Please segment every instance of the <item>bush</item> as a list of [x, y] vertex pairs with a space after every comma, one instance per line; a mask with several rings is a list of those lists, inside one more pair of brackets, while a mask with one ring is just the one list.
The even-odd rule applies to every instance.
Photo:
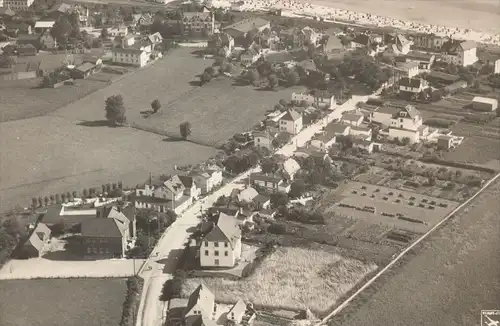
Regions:
[[286, 234], [286, 228], [285, 226], [281, 224], [273, 223], [267, 229], [268, 232], [271, 233], [279, 235]]
[[434, 118], [430, 118], [432, 119], [427, 119], [424, 124], [430, 126], [430, 127], [441, 128], [448, 128], [454, 125], [456, 123], [453, 121], [444, 119]]
[[120, 326], [131, 326], [135, 324], [136, 316], [136, 307], [139, 302], [143, 284], [143, 280], [137, 277], [131, 277], [127, 279], [127, 290], [125, 300], [123, 306], [122, 318], [120, 322]]

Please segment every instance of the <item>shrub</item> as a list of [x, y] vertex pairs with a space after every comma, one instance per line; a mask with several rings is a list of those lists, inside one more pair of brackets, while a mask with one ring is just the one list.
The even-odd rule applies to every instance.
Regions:
[[120, 322], [120, 326], [130, 326], [134, 324], [136, 318], [135, 314], [136, 310], [136, 305], [140, 299], [140, 293], [142, 290], [143, 282], [141, 278], [135, 277], [128, 278], [126, 283], [127, 285], [127, 290], [125, 300], [123, 306], [122, 318]]
[[450, 120], [435, 118], [429, 118], [431, 119], [427, 119], [424, 124], [430, 126], [430, 127], [441, 128], [449, 128], [455, 124], [455, 122]]
[[286, 228], [285, 226], [281, 224], [273, 223], [268, 227], [267, 231], [270, 233], [281, 235], [282, 234], [286, 234]]

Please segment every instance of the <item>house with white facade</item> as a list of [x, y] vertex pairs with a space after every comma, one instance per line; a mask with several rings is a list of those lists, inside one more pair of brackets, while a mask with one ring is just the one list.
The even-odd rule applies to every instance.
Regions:
[[41, 34], [47, 31], [51, 31], [49, 30], [54, 26], [55, 22], [55, 21], [51, 20], [53, 21], [37, 21], [35, 24], [34, 29], [35, 33], [40, 34]]
[[448, 63], [457, 65], [465, 67], [473, 64], [478, 61], [477, 52], [477, 44], [473, 41], [461, 41], [451, 40], [443, 44], [442, 51], [441, 60], [442, 60]]
[[472, 108], [477, 111], [490, 112], [497, 110], [498, 106], [498, 101], [497, 99], [484, 97], [477, 96], [472, 99]]
[[259, 131], [253, 132], [254, 144], [255, 148], [256, 147], [266, 148], [271, 151], [274, 149], [273, 140], [275, 139], [276, 133], [267, 130], [263, 131]]
[[263, 173], [252, 173], [250, 176], [250, 182], [251, 184], [265, 189], [270, 192], [283, 192], [288, 193], [290, 190], [290, 184], [284, 181], [282, 177], [279, 176], [267, 175]]
[[282, 132], [287, 132], [291, 134], [297, 134], [302, 130], [303, 126], [303, 122], [302, 115], [296, 111], [292, 109], [291, 109], [287, 111], [287, 112], [279, 121], [279, 130]]
[[291, 96], [291, 102], [296, 105], [302, 104], [301, 103], [302, 101], [306, 102], [309, 105], [313, 105], [315, 102], [315, 98], [313, 95], [306, 93], [297, 92], [293, 92]]
[[327, 130], [326, 132], [319, 134], [315, 135], [311, 140], [310, 142], [310, 146], [315, 148], [316, 149], [321, 151], [326, 152], [335, 144], [336, 140], [336, 136], [334, 132], [330, 131]]
[[420, 78], [412, 78], [404, 77], [399, 80], [399, 89], [400, 93], [414, 96], [420, 94], [424, 89], [428, 87], [429, 83], [425, 80]]
[[342, 116], [342, 123], [347, 124], [353, 126], [360, 126], [364, 119], [364, 116], [360, 113], [347, 113]]
[[33, 4], [35, 0], [4, 0], [3, 3], [3, 7], [8, 8], [9, 8], [14, 11], [25, 11], [29, 9]]
[[356, 138], [359, 138], [364, 140], [371, 141], [372, 139], [372, 129], [367, 127], [361, 126], [354, 126], [350, 128], [349, 134]]
[[397, 113], [393, 115], [390, 121], [390, 127], [389, 125], [388, 135], [390, 139], [397, 139], [401, 140], [404, 138], [408, 138], [410, 141], [410, 143], [418, 143], [421, 137], [427, 137], [429, 130], [427, 126], [423, 125], [423, 121], [422, 116], [418, 110], [414, 106], [408, 105], [403, 108], [399, 108]]
[[235, 217], [220, 212], [217, 224], [213, 228], [202, 240], [200, 248], [200, 263], [201, 267], [233, 267], [240, 258], [242, 245], [241, 242], [241, 231], [237, 224]]
[[222, 184], [223, 180], [222, 170], [215, 166], [203, 167], [200, 171], [193, 171], [188, 174], [191, 176], [198, 187], [200, 187], [202, 195], [210, 192], [213, 188]]
[[416, 76], [420, 73], [419, 69], [419, 65], [417, 62], [411, 61], [407, 61], [409, 62], [396, 62], [395, 71], [397, 73], [401, 76], [404, 77], [412, 78]]
[[419, 64], [419, 69], [427, 70], [431, 69], [431, 68], [435, 61], [435, 56], [434, 54], [430, 54], [413, 51], [408, 52], [405, 57], [406, 62], [415, 62]]
[[131, 47], [116, 47], [111, 49], [112, 55], [112, 62], [115, 63], [134, 66], [143, 67], [147, 64], [150, 58], [151, 50], [151, 46], [149, 45], [142, 46], [138, 44]]
[[300, 166], [296, 160], [292, 158], [288, 158], [285, 162], [282, 163], [282, 168], [281, 166], [282, 173], [286, 180], [292, 181], [293, 180], [296, 173], [300, 170]]

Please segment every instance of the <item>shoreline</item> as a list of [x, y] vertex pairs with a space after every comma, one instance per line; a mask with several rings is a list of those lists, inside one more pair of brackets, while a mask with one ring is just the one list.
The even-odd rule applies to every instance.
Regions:
[[[351, 21], [355, 24], [366, 25], [375, 25], [379, 27], [385, 27], [387, 26], [418, 33], [435, 34], [441, 36], [450, 36], [455, 39], [470, 40], [480, 43], [500, 45], [500, 31], [491, 31], [476, 29], [453, 27], [431, 24], [421, 21], [422, 22], [391, 18], [373, 14], [369, 14], [345, 9], [341, 9], [334, 7], [335, 3], [330, 6], [325, 6], [326, 0], [319, 0], [319, 4], [311, 4], [293, 0], [247, 0], [240, 7], [240, 11], [259, 11], [273, 9], [282, 9], [282, 16], [291, 17], [299, 17], [310, 18], [317, 17], [322, 18], [326, 21], [333, 22], [337, 19], [344, 21]], [[234, 0], [229, 1], [225, 0], [214, 0], [211, 4], [215, 7], [220, 7], [227, 8], [234, 4]]]

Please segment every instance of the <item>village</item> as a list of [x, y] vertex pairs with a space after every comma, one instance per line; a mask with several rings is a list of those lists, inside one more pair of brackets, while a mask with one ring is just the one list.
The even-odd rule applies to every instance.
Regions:
[[[105, 99], [78, 106], [87, 109], [82, 124], [99, 122], [116, 129], [152, 132], [166, 138], [163, 143], [209, 145], [215, 150], [196, 162], [186, 161], [142, 175], [142, 180], [105, 179], [91, 187], [78, 184], [49, 193], [32, 193], [21, 200], [32, 204], [6, 216], [0, 223], [0, 234], [6, 236], [0, 269], [0, 280], [75, 278], [127, 278], [127, 292], [120, 325], [296, 325], [316, 325], [367, 279], [471, 197], [499, 172], [498, 156], [483, 149], [499, 142], [500, 56], [471, 41], [392, 30], [333, 24], [324, 21], [281, 17], [281, 12], [251, 13], [188, 2], [166, 9], [68, 3], [46, 4], [5, 0], [0, 8], [0, 87], [11, 93], [28, 89], [8, 86], [26, 81], [47, 92], [63, 91], [76, 108], [83, 88], [91, 95], [167, 65], [177, 54], [189, 87], [180, 98], [166, 101], [159, 95], [139, 95], [158, 81], [142, 81], [136, 97], [128, 93], [106, 92]], [[217, 107], [222, 121], [200, 120], [198, 106], [205, 110]], [[167, 109], [182, 112], [183, 119], [165, 115]], [[48, 110], [52, 102], [41, 100], [39, 110]], [[137, 96], [148, 110], [137, 110]], [[11, 111], [12, 120], [21, 119], [18, 111]], [[176, 156], [183, 149], [163, 153]]]

